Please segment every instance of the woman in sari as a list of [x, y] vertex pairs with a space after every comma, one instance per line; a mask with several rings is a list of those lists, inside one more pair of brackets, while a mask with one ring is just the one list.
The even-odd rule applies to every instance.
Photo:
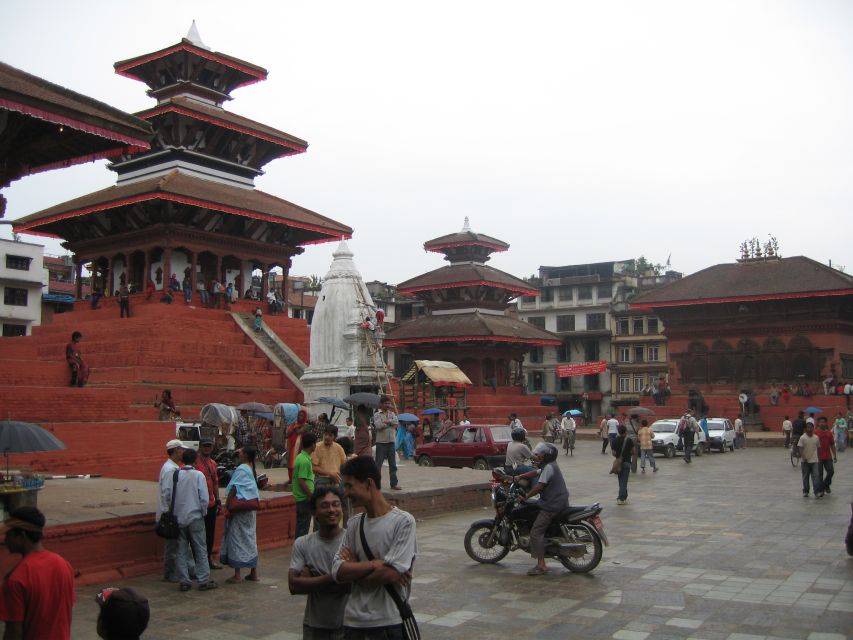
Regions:
[[293, 479], [293, 473], [296, 457], [301, 449], [301, 435], [310, 429], [307, 412], [303, 409], [299, 409], [296, 422], [289, 426], [286, 433], [287, 439], [288, 460], [287, 463], [289, 478], [291, 484]]
[[71, 377], [70, 386], [82, 387], [86, 384], [89, 374], [89, 369], [83, 360], [80, 352], [79, 343], [82, 338], [82, 334], [76, 331], [72, 333], [71, 340], [66, 346], [66, 359], [71, 370]]
[[[256, 512], [259, 500], [259, 495], [255, 467], [256, 450], [251, 447], [243, 447], [237, 453], [240, 464], [235, 470], [226, 488], [225, 520], [223, 536], [220, 551], [220, 562], [233, 568], [234, 575], [225, 580], [230, 583], [238, 583], [244, 580], [259, 582], [257, 571], [258, 555], [256, 537]], [[251, 571], [245, 578], [241, 578], [241, 568], [247, 568]], [[254, 505], [248, 506], [235, 504], [241, 501], [254, 501]]]

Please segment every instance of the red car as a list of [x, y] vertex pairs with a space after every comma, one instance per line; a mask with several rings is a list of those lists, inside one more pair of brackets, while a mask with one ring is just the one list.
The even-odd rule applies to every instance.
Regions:
[[429, 442], [417, 447], [415, 454], [415, 458], [420, 466], [472, 467], [476, 469], [484, 470], [504, 465], [507, 447], [511, 439], [511, 428], [506, 425], [461, 425], [447, 429], [433, 442]]

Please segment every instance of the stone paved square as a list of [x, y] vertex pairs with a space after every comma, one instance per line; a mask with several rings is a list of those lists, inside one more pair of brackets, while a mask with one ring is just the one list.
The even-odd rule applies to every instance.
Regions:
[[[412, 605], [425, 639], [566, 638], [641, 640], [663, 639], [748, 640], [775, 638], [806, 640], [853, 640], [853, 558], [848, 557], [843, 544], [853, 492], [853, 450], [839, 454], [832, 496], [819, 500], [801, 498], [799, 469], [792, 468], [784, 449], [760, 448], [703, 456], [688, 466], [679, 459], [659, 459], [660, 473], [631, 476], [628, 505], [616, 506], [616, 479], [608, 474], [611, 458], [599, 454], [598, 444], [581, 441], [573, 457], [559, 456], [574, 505], [599, 500], [605, 507], [602, 517], [610, 543], [598, 568], [589, 575], [571, 574], [552, 561], [550, 574], [540, 577], [525, 576], [532, 559], [513, 551], [498, 565], [480, 565], [468, 559], [461, 542], [469, 523], [492, 514], [489, 508], [453, 513], [417, 522], [421, 562], [416, 563]], [[225, 572], [214, 572], [222, 585], [217, 591], [180, 593], [154, 575], [124, 581], [142, 591], [151, 600], [152, 618], [145, 640], [187, 639], [288, 640], [300, 637], [305, 598], [290, 595], [287, 586], [288, 548], [261, 553], [260, 584], [224, 584]], [[102, 585], [80, 588], [74, 614], [74, 639], [96, 639], [94, 594]], [[401, 468], [402, 484], [413, 464]]]

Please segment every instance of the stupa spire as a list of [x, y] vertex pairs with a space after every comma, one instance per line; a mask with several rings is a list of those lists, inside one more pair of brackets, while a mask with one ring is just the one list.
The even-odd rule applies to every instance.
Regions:
[[193, 20], [190, 28], [185, 38], [185, 39], [190, 41], [191, 43], [200, 48], [211, 51], [213, 50], [203, 42], [197, 27], [195, 20]]
[[467, 232], [471, 232], [470, 222], [469, 221], [469, 217], [465, 215], [462, 231], [463, 233]]

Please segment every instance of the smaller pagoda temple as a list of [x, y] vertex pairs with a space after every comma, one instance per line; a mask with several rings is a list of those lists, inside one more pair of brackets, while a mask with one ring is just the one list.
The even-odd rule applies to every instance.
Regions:
[[389, 330], [384, 346], [397, 348], [405, 360], [440, 360], [453, 362], [465, 373], [474, 385], [508, 386], [521, 379], [521, 368], [525, 353], [533, 347], [560, 344], [559, 338], [551, 333], [506, 314], [510, 301], [521, 295], [537, 295], [537, 289], [525, 281], [486, 264], [492, 253], [506, 251], [510, 246], [503, 241], [472, 231], [467, 216], [462, 231], [427, 241], [424, 246], [425, 251], [443, 254], [450, 264], [398, 284], [398, 293], [420, 298], [426, 306], [426, 314]]

